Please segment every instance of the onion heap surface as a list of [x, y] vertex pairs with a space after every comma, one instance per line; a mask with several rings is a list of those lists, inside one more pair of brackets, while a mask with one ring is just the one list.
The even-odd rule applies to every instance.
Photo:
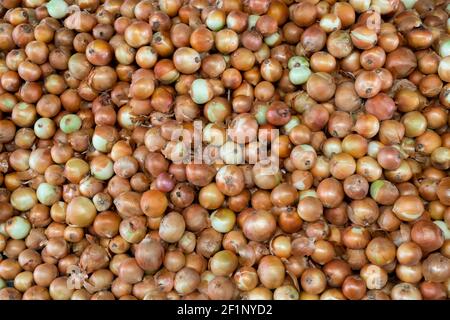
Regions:
[[450, 7], [445, 0], [3, 0], [0, 4], [0, 300], [207, 300], [319, 300], [433, 300], [450, 298]]

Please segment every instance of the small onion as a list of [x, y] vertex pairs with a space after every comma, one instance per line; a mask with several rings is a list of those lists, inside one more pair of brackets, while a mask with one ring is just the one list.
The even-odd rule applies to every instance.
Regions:
[[259, 278], [261, 282], [266, 288], [273, 289], [280, 287], [284, 280], [285, 276], [285, 268], [283, 264], [280, 259], [274, 256], [264, 256], [259, 263], [257, 271]]
[[61, 129], [64, 133], [68, 133], [68, 134], [76, 131], [80, 129], [82, 124], [80, 117], [76, 115], [72, 114], [69, 114], [62, 117], [59, 125]]
[[56, 19], [60, 19], [63, 18], [67, 15], [68, 11], [68, 5], [65, 1], [61, 0], [52, 0], [46, 4], [46, 7], [48, 12], [50, 16]]
[[6, 231], [11, 238], [16, 239], [22, 239], [26, 238], [30, 231], [31, 227], [31, 225], [29, 221], [19, 216], [15, 216], [7, 221], [6, 224]]
[[48, 183], [41, 183], [38, 187], [36, 191], [36, 195], [39, 202], [45, 205], [50, 206], [57, 202], [60, 199], [61, 195], [61, 191], [59, 187], [52, 185]]
[[289, 73], [289, 79], [292, 84], [296, 85], [300, 85], [306, 83], [311, 74], [311, 70], [307, 67], [303, 66], [298, 66], [300, 67], [295, 67], [290, 70]]

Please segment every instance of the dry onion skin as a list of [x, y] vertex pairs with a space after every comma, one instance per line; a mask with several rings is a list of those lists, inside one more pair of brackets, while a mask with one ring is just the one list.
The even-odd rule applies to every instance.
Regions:
[[360, 0], [340, 1], [237, 0], [2, 1], [0, 19], [0, 300], [126, 300], [188, 299], [365, 300], [432, 300], [449, 298], [450, 268], [450, 8], [444, 0]]

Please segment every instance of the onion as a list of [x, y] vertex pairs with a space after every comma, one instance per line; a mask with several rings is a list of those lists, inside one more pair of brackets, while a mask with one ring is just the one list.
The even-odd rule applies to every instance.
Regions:
[[333, 260], [325, 264], [323, 270], [325, 274], [327, 277], [327, 281], [329, 285], [333, 287], [337, 287], [341, 286], [347, 276], [351, 274], [351, 270], [349, 265], [345, 262], [341, 260], [335, 259], [333, 259]]
[[38, 200], [43, 204], [49, 206], [53, 205], [55, 203], [60, 200], [61, 194], [61, 189], [48, 183], [41, 183], [38, 187], [36, 191], [36, 195]]
[[441, 300], [445, 299], [446, 295], [446, 290], [444, 285], [440, 283], [430, 282], [431, 281], [426, 281], [421, 283], [419, 288], [420, 290], [424, 300]]
[[142, 196], [140, 202], [140, 206], [142, 210], [147, 216], [152, 217], [158, 217], [162, 215], [168, 206], [168, 202], [166, 196], [162, 192], [155, 190], [151, 190], [145, 192]]
[[176, 273], [174, 281], [174, 288], [178, 293], [183, 294], [187, 294], [191, 293], [196, 290], [200, 282], [200, 275], [193, 269], [189, 267], [185, 267]]
[[60, 19], [65, 17], [68, 12], [69, 5], [64, 1], [62, 0], [52, 0], [46, 4], [46, 7], [48, 12], [50, 16], [56, 19]]
[[233, 297], [234, 291], [234, 285], [232, 281], [228, 278], [226, 277], [218, 276], [211, 280], [208, 284], [208, 295], [211, 299], [218, 300], [229, 300]]
[[441, 229], [441, 230], [446, 241], [447, 240], [450, 238], [450, 230], [447, 225], [444, 221], [437, 220], [433, 222]]
[[249, 216], [244, 220], [243, 225], [243, 231], [245, 236], [249, 239], [255, 241], [266, 241], [271, 237], [274, 232], [276, 227], [276, 223], [275, 219], [271, 213], [264, 210], [258, 210], [249, 214]]
[[51, 298], [47, 289], [43, 287], [39, 286], [32, 286], [25, 291], [23, 295], [23, 300], [50, 300]]
[[119, 267], [119, 278], [123, 280], [125, 282], [129, 284], [134, 284], [139, 282], [143, 279], [144, 272], [139, 266], [137, 263], [136, 259], [132, 258], [128, 258], [123, 261], [122, 262]]
[[220, 209], [213, 212], [210, 217], [211, 221], [211, 226], [217, 231], [222, 233], [226, 233], [230, 231], [231, 231], [234, 226], [236, 219], [234, 212], [228, 209]]
[[266, 288], [273, 289], [280, 287], [284, 280], [285, 276], [285, 268], [280, 259], [274, 256], [264, 256], [261, 260], [258, 266], [257, 272], [259, 278], [261, 282]]
[[203, 79], [196, 79], [192, 84], [190, 91], [190, 94], [193, 101], [198, 104], [204, 104], [209, 101], [213, 98], [213, 90], [210, 83], [207, 80]]
[[20, 292], [17, 289], [13, 288], [2, 288], [0, 291], [0, 299], [3, 300], [20, 300], [22, 296]]
[[162, 240], [167, 242], [172, 243], [179, 241], [183, 235], [185, 230], [185, 224], [184, 219], [182, 215], [176, 212], [170, 212], [161, 219], [159, 230], [159, 234]]
[[199, 201], [200, 205], [207, 209], [216, 209], [220, 207], [223, 203], [224, 201], [224, 196], [220, 191], [215, 183], [212, 183], [202, 188], [199, 193]]
[[22, 239], [26, 238], [30, 231], [31, 227], [31, 225], [29, 221], [19, 216], [15, 216], [7, 221], [5, 229], [9, 236], [14, 239]]
[[37, 202], [37, 197], [34, 190], [31, 188], [25, 187], [21, 187], [15, 190], [14, 190], [12, 194], [11, 195], [11, 203], [14, 208], [21, 211], [26, 211], [31, 209]]
[[301, 280], [301, 285], [304, 291], [309, 294], [319, 294], [325, 290], [326, 286], [326, 278], [324, 274], [321, 270], [317, 269], [309, 268], [302, 273]]
[[386, 180], [376, 180], [371, 184], [370, 189], [370, 194], [373, 199], [378, 203], [385, 205], [392, 205], [396, 201], [399, 196], [399, 192], [395, 185], [390, 182]]
[[424, 220], [420, 220], [415, 222], [411, 230], [411, 239], [420, 246], [423, 251], [428, 252], [433, 251], [442, 246], [444, 239], [443, 234], [440, 228], [432, 222]]
[[139, 193], [131, 191], [124, 191], [119, 194], [113, 201], [120, 216], [124, 218], [132, 216], [137, 216], [143, 214], [139, 204], [141, 197]]
[[33, 272], [33, 277], [36, 284], [40, 286], [47, 287], [51, 284], [52, 281], [56, 278], [58, 274], [58, 270], [57, 267], [51, 264], [44, 263], [36, 267], [34, 271]]
[[378, 237], [371, 240], [367, 246], [366, 251], [367, 258], [374, 264], [379, 266], [383, 266], [388, 264], [394, 261], [396, 252], [394, 244], [390, 240], [380, 237]]
[[394, 300], [422, 300], [422, 296], [419, 290], [413, 285], [409, 283], [399, 283], [392, 288], [391, 293], [391, 298]]
[[442, 255], [438, 253], [433, 253], [428, 256], [422, 263], [422, 270], [425, 280], [429, 281], [438, 282], [442, 282], [447, 280], [450, 276], [450, 260]]
[[307, 82], [311, 74], [311, 70], [307, 67], [303, 66], [298, 66], [300, 67], [295, 67], [290, 70], [289, 73], [289, 79], [291, 83], [295, 85], [299, 85], [303, 84]]
[[67, 212], [66, 219], [67, 223], [72, 224], [76, 226], [83, 227], [89, 226], [94, 220], [96, 215], [96, 209], [94, 205], [91, 200], [85, 197], [74, 197], [70, 202], [67, 207]]
[[244, 176], [240, 168], [234, 165], [226, 165], [219, 169], [217, 173], [215, 178], [216, 180], [217, 186], [222, 193], [228, 196], [234, 196], [240, 193], [244, 188]]
[[237, 268], [238, 264], [238, 259], [234, 253], [228, 250], [223, 250], [216, 253], [211, 259], [209, 263], [212, 273], [217, 276], [223, 276], [230, 275]]
[[138, 245], [136, 248], [135, 255], [137, 264], [146, 272], [153, 272], [159, 269], [163, 261], [164, 257], [164, 252], [163, 248], [160, 243], [155, 240], [148, 238], [144, 238]]
[[343, 295], [347, 298], [351, 300], [359, 300], [365, 295], [366, 291], [366, 285], [364, 281], [358, 276], [348, 276], [344, 281], [342, 288]]
[[421, 200], [417, 197], [410, 195], [405, 196], [400, 196], [394, 204], [393, 211], [400, 220], [407, 221], [413, 221], [419, 218], [423, 213], [425, 209]]
[[83, 251], [80, 257], [80, 267], [84, 269], [88, 273], [104, 268], [108, 265], [109, 261], [108, 254], [105, 249], [100, 246], [95, 244], [91, 244]]
[[438, 186], [437, 193], [437, 195], [440, 201], [445, 205], [449, 205], [450, 203], [450, 180], [449, 178], [445, 178], [441, 180]]
[[122, 237], [128, 242], [133, 243], [137, 243], [141, 241], [145, 236], [147, 229], [146, 223], [146, 219], [142, 216], [132, 216], [121, 221], [119, 228], [119, 232]]

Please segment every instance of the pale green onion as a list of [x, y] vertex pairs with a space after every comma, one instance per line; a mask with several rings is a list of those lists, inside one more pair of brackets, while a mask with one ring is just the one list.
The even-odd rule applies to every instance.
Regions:
[[300, 118], [299, 120], [298, 116], [292, 116], [289, 122], [283, 126], [283, 128], [286, 134], [289, 134], [292, 129], [301, 123]]
[[412, 9], [415, 5], [417, 1], [418, 0], [401, 0], [401, 1], [407, 10], [408, 9]]
[[445, 239], [447, 240], [450, 239], [450, 230], [445, 222], [440, 220], [433, 221], [441, 230]]
[[36, 195], [39, 202], [47, 206], [50, 206], [60, 200], [61, 193], [60, 189], [56, 186], [52, 185], [48, 183], [40, 183], [36, 191]]
[[302, 66], [309, 67], [309, 59], [303, 56], [294, 56], [290, 58], [288, 62], [288, 68], [291, 69]]
[[29, 221], [26, 219], [20, 216], [16, 216], [14, 217], [9, 219], [6, 223], [6, 231], [11, 238], [18, 240], [26, 238], [29, 233], [31, 229], [31, 225]]
[[63, 116], [60, 122], [60, 127], [63, 132], [69, 134], [79, 130], [81, 127], [82, 123], [81, 118], [74, 114], [68, 114], [64, 116]]
[[52, 0], [46, 4], [46, 7], [48, 12], [50, 16], [56, 19], [61, 19], [65, 17], [67, 15], [69, 6], [68, 5], [64, 0]]
[[450, 40], [447, 40], [440, 43], [439, 48], [439, 53], [442, 58], [444, 58], [450, 55]]
[[198, 104], [204, 104], [209, 101], [213, 98], [213, 91], [211, 86], [207, 80], [203, 79], [197, 79], [193, 81], [190, 91], [190, 94], [193, 101]]
[[48, 118], [40, 118], [35, 122], [34, 127], [34, 132], [37, 137], [41, 139], [50, 139], [54, 134], [56, 130], [55, 124], [53, 120]]
[[260, 16], [256, 15], [249, 15], [248, 18], [248, 30], [252, 30], [256, 25], [257, 21], [259, 20]]
[[311, 74], [311, 70], [308, 67], [302, 66], [294, 68], [289, 71], [289, 79], [292, 84], [296, 85], [300, 85], [306, 83], [309, 78]]
[[264, 43], [271, 47], [275, 46], [280, 43], [282, 37], [280, 32], [276, 32], [268, 36], [264, 37]]

